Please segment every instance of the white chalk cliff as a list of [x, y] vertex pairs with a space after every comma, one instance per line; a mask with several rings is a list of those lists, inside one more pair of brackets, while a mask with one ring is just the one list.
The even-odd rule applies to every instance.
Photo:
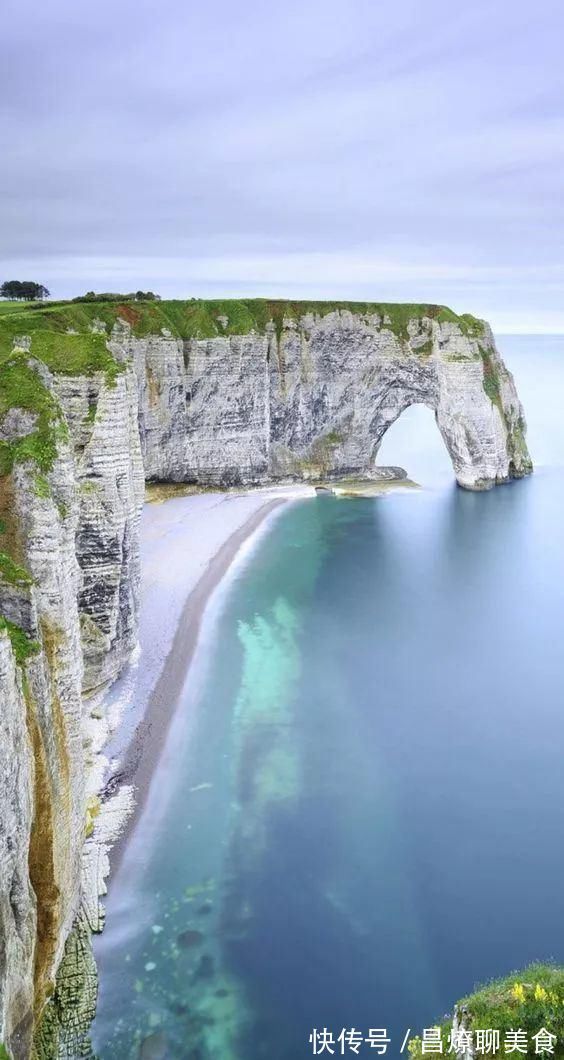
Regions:
[[407, 324], [405, 338], [386, 327], [384, 316], [340, 310], [321, 317], [308, 312], [298, 321], [288, 319], [280, 335], [271, 323], [264, 334], [220, 336], [208, 340], [121, 336], [122, 349], [135, 361], [140, 388], [139, 417], [146, 478], [231, 485], [280, 479], [373, 474], [380, 443], [387, 429], [409, 405], [420, 402], [433, 409], [459, 484], [470, 489], [486, 488], [531, 470], [524, 438], [523, 415], [511, 375], [504, 367], [487, 324], [472, 333], [456, 323], [417, 316]]
[[[377, 450], [386, 431], [407, 406], [420, 401], [433, 409], [459, 485], [480, 490], [531, 472], [523, 412], [513, 382], [498, 353], [487, 324], [434, 307], [347, 307], [282, 306], [273, 320], [265, 303], [235, 303], [236, 321], [230, 320], [230, 303], [186, 303], [190, 329], [168, 326], [180, 319], [181, 304], [164, 303], [154, 311], [155, 324], [129, 307], [86, 307], [77, 327], [76, 315], [23, 312], [0, 338], [0, 1042], [12, 1059], [71, 1057], [84, 1028], [78, 988], [73, 995], [56, 976], [65, 951], [88, 987], [87, 1021], [93, 991], [81, 888], [81, 858], [87, 826], [84, 716], [88, 711], [87, 694], [113, 680], [127, 662], [136, 640], [139, 580], [139, 520], [145, 480], [192, 482], [223, 487], [302, 479], [319, 481], [346, 476], [377, 476]], [[64, 993], [75, 1007], [76, 1027], [61, 1026]], [[205, 310], [203, 336], [192, 321]], [[259, 315], [245, 331], [250, 310]]]

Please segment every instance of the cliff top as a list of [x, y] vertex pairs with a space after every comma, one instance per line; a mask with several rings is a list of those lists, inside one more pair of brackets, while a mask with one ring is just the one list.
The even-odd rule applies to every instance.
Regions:
[[160, 333], [165, 328], [175, 337], [183, 339], [197, 338], [202, 339], [234, 334], [263, 333], [271, 321], [280, 334], [285, 319], [299, 320], [307, 314], [322, 316], [338, 310], [346, 310], [359, 315], [380, 316], [382, 328], [387, 328], [400, 338], [408, 338], [407, 323], [424, 317], [455, 324], [466, 334], [479, 335], [483, 334], [483, 322], [468, 314], [458, 315], [445, 306], [423, 304], [333, 301], [299, 301], [256, 299], [230, 300], [208, 300], [192, 299], [153, 301], [91, 301], [37, 303], [23, 306], [19, 303], [0, 303], [0, 362], [12, 349], [15, 339], [24, 335], [31, 336], [31, 352], [45, 362], [53, 371], [69, 374], [90, 374], [97, 370], [112, 371], [116, 367], [106, 348], [104, 333], [93, 333], [91, 328], [104, 326], [107, 335], [118, 319], [126, 320], [137, 337]]

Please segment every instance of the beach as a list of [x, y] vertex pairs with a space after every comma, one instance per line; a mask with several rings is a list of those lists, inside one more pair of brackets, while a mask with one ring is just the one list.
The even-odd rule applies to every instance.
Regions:
[[250, 547], [272, 518], [295, 499], [315, 496], [314, 488], [305, 484], [236, 492], [196, 493], [186, 496], [171, 496], [145, 504], [141, 518], [141, 585], [138, 646], [129, 665], [112, 687], [86, 705], [87, 759], [89, 803], [95, 807], [92, 833], [84, 846], [84, 903], [92, 930], [101, 930], [105, 914], [98, 899], [106, 893], [105, 880], [111, 870], [116, 870], [129, 837], [141, 813], [198, 640], [206, 605], [227, 575], [243, 546]]

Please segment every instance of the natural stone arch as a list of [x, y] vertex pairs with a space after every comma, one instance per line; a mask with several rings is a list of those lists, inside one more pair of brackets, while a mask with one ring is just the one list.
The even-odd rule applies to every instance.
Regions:
[[330, 476], [371, 475], [380, 439], [403, 410], [418, 401], [433, 409], [459, 485], [476, 490], [529, 473], [532, 467], [526, 445], [524, 417], [511, 375], [504, 366], [487, 324], [433, 307], [407, 307], [401, 319], [392, 320], [388, 314], [341, 308], [324, 313], [308, 312], [267, 325], [264, 331], [181, 341], [170, 336], [122, 337], [109, 345], [120, 357], [134, 357], [139, 385], [139, 423], [146, 478], [228, 486], [294, 479], [318, 480]]
[[486, 324], [479, 339], [464, 333], [458, 325], [423, 319], [422, 335], [427, 336], [425, 343], [402, 340], [368, 319], [343, 311], [301, 325], [282, 338], [283, 354], [271, 363], [270, 412], [271, 434], [271, 471], [275, 477], [292, 474], [307, 478], [372, 474], [379, 446], [386, 432], [406, 408], [420, 402], [433, 410], [459, 485], [477, 490], [527, 473], [532, 469], [524, 438], [524, 416], [512, 379], [495, 347], [492, 334]]

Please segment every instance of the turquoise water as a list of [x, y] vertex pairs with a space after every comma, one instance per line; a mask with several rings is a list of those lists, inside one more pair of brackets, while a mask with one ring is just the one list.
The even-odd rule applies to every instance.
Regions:
[[454, 487], [438, 434], [423, 409], [411, 410], [386, 437], [386, 458], [403, 464], [429, 488], [368, 501], [324, 498], [297, 502], [275, 519], [208, 616], [207, 636], [192, 671], [142, 818], [109, 891], [106, 930], [96, 946], [100, 975], [99, 1009], [93, 1037], [100, 1060], [167, 1057], [182, 1060], [293, 1060], [313, 1054], [308, 1039], [313, 1027], [388, 1029], [388, 1056], [398, 1057], [405, 1032], [431, 1025], [476, 983], [540, 957], [564, 961], [564, 821], [562, 615], [564, 607], [564, 432], [560, 412], [564, 383], [564, 340], [517, 338], [501, 342], [527, 408], [532, 454], [542, 465], [531, 479], [482, 494], [468, 494]]

